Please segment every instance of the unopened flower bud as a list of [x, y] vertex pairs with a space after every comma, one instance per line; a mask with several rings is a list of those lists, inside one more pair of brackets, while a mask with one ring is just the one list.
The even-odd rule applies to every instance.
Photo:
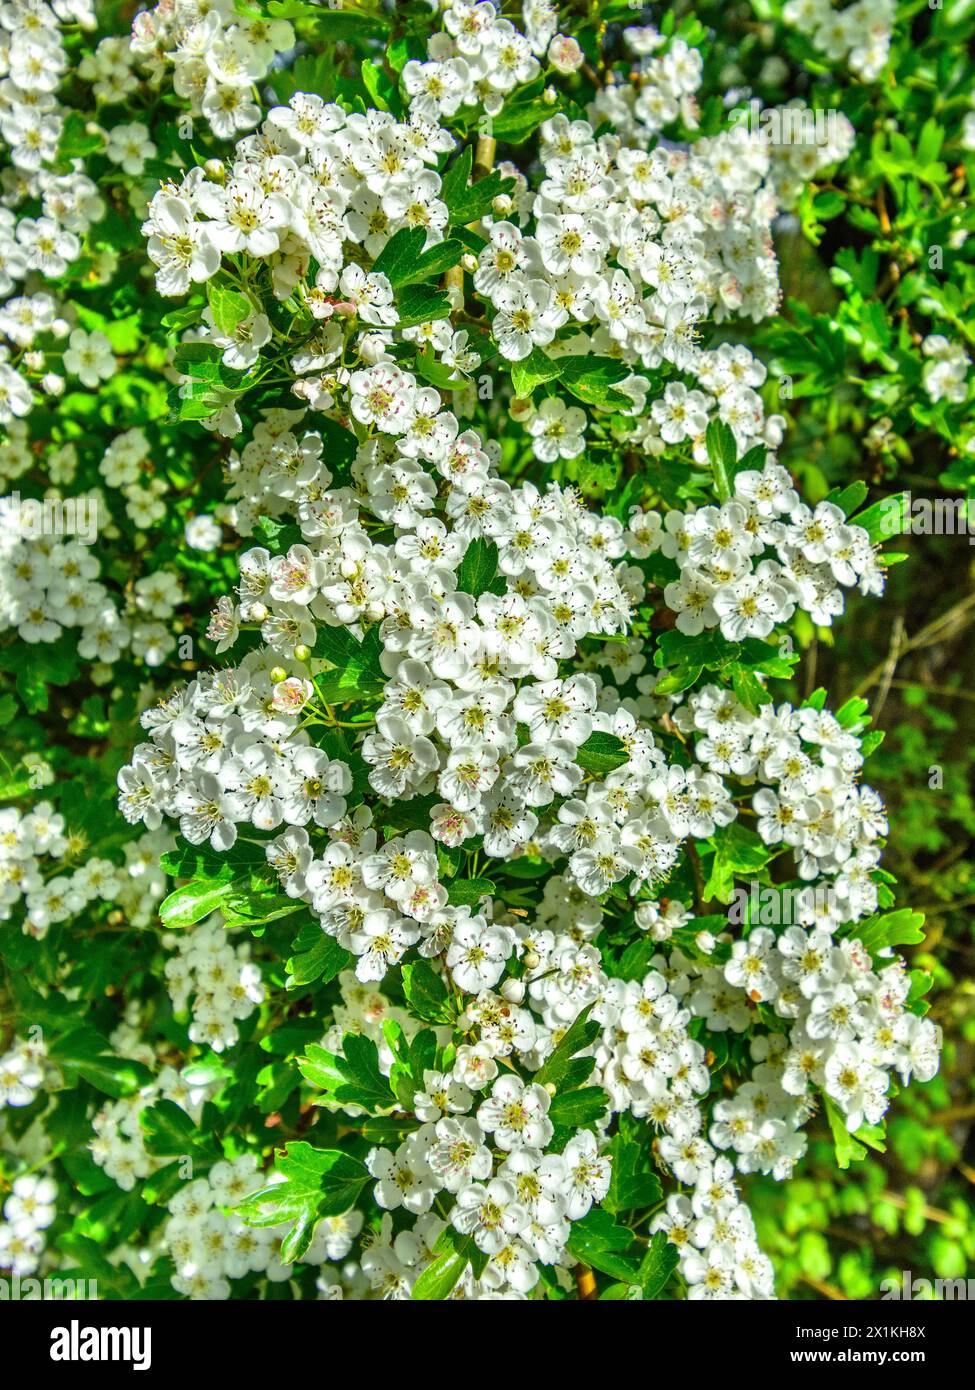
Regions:
[[548, 50], [548, 61], [555, 70], [564, 75], [572, 74], [583, 64], [584, 56], [578, 43], [574, 38], [557, 33], [551, 40]]
[[387, 344], [381, 333], [365, 334], [359, 340], [357, 347], [359, 355], [364, 362], [373, 365], [387, 357]]
[[513, 979], [508, 979], [502, 987], [501, 992], [504, 999], [513, 1004], [519, 1004], [523, 1001], [525, 994], [525, 988], [524, 984], [521, 980]]
[[270, 678], [273, 684], [277, 684], [287, 679], [287, 672], [282, 666], [275, 666], [270, 672]]
[[226, 169], [221, 159], [211, 158], [206, 161], [204, 165], [204, 173], [209, 180], [223, 184], [226, 179]]
[[529, 970], [537, 969], [541, 962], [538, 954], [534, 951], [530, 951], [525, 954], [524, 959], [525, 967]]
[[514, 204], [512, 199], [507, 194], [502, 194], [494, 198], [491, 205], [494, 215], [501, 218], [508, 217], [514, 209]]

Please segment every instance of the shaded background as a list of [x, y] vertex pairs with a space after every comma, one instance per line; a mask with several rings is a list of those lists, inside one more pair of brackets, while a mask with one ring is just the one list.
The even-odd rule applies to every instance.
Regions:
[[[911, 967], [931, 972], [930, 1015], [944, 1031], [941, 1073], [928, 1084], [914, 1082], [893, 1100], [887, 1119], [887, 1149], [838, 1174], [832, 1143], [822, 1127], [812, 1127], [809, 1155], [788, 1184], [759, 1181], [752, 1190], [761, 1245], [776, 1261], [780, 1297], [878, 1299], [882, 1280], [910, 1270], [914, 1279], [963, 1278], [975, 1272], [975, 900], [973, 767], [975, 763], [975, 551], [967, 535], [910, 535], [885, 547], [910, 557], [889, 570], [887, 591], [881, 600], [853, 596], [833, 630], [809, 639], [799, 671], [804, 693], [825, 685], [834, 709], [853, 694], [868, 698], [875, 727], [885, 731], [885, 741], [869, 760], [865, 775], [886, 801], [892, 829], [883, 865], [898, 877], [897, 903], [926, 913], [925, 942], [903, 949]], [[836, 482], [861, 478], [871, 485], [871, 502], [886, 492], [909, 490], [915, 498], [958, 497], [942, 481], [953, 454], [939, 434], [919, 428], [905, 434], [906, 450], [885, 460], [863, 446], [870, 421], [855, 383], [840, 383], [828, 398], [787, 402], [790, 426], [780, 457], [813, 500]], [[788, 219], [777, 235], [785, 321], [796, 323], [792, 305], [802, 302], [830, 316], [841, 301], [828, 273], [837, 249], [856, 240], [848, 225], [832, 223], [815, 250]]]

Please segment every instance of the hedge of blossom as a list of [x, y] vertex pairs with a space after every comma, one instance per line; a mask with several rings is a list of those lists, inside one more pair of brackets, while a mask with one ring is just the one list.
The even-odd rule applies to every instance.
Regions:
[[[748, 1210], [752, 1174], [788, 1181], [814, 1132], [831, 1135], [839, 1168], [883, 1143], [884, 1115], [897, 1088], [936, 1074], [940, 1032], [925, 1015], [926, 979], [896, 949], [923, 940], [921, 915], [900, 904], [881, 856], [892, 827], [863, 767], [880, 740], [863, 698], [837, 702], [804, 678], [798, 641], [842, 622], [849, 594], [883, 604], [893, 509], [855, 473], [809, 495], [784, 459], [789, 426], [775, 231], [856, 155], [857, 125], [841, 113], [823, 142], [780, 140], [739, 120], [744, 97], [707, 70], [718, 41], [700, 22], [608, 0], [584, 19], [547, 0], [341, 5], [164, 1], [126, 24], [113, 6], [20, 0], [1, 4], [0, 463], [6, 492], [0, 537], [0, 711], [7, 733], [0, 876], [0, 1270], [96, 1280], [102, 1297], [223, 1298], [336, 1298], [774, 1298], [776, 1277]], [[780, 17], [865, 84], [882, 78], [893, 7], [789, 4]], [[932, 331], [920, 345], [922, 391], [962, 409], [971, 388], [959, 340]]]

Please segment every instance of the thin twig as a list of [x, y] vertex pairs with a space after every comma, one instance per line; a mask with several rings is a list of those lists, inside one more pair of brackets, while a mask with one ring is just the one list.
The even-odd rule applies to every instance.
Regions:
[[901, 679], [892, 679], [889, 684], [896, 689], [919, 688], [928, 693], [975, 703], [975, 693], [966, 690], [948, 686], [932, 684], [915, 680]]
[[888, 653], [876, 697], [872, 704], [871, 714], [877, 720], [889, 693], [890, 687], [905, 638], [905, 625], [902, 615], [898, 613], [894, 619]]
[[[931, 645], [949, 635], [956, 635], [975, 619], [975, 593], [969, 595], [916, 633], [903, 641], [898, 660], [912, 650]], [[875, 684], [884, 674], [889, 659], [885, 657], [858, 685], [853, 692], [853, 696], [861, 696]]]
[[925, 905], [911, 909], [929, 916], [943, 915], [950, 911], [958, 910], [968, 906], [975, 905], [975, 895], [955, 901]]
[[814, 1278], [806, 1274], [802, 1274], [802, 1281], [830, 1300], [837, 1301], [848, 1301], [848, 1296], [834, 1285]]
[[[886, 1190], [879, 1194], [878, 1200], [886, 1202], [902, 1210], [919, 1210], [927, 1220], [941, 1224], [954, 1220], [951, 1214], [940, 1209], [931, 1207], [926, 1204], [918, 1207], [899, 1194]], [[945, 1117], [952, 1112], [942, 1112], [938, 1122], [943, 1122]]]

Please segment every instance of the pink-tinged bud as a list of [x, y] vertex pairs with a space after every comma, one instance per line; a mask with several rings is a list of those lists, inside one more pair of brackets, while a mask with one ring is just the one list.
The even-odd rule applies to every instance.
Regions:
[[549, 46], [547, 55], [549, 64], [560, 74], [567, 75], [577, 71], [584, 61], [584, 55], [578, 43], [573, 37], [557, 34], [552, 39]]
[[[277, 681], [275, 685], [272, 700], [272, 706], [276, 711], [284, 713], [299, 713], [307, 703], [313, 692], [313, 687], [310, 681], [297, 677], [291, 677]], [[279, 668], [271, 673], [273, 678]]]

